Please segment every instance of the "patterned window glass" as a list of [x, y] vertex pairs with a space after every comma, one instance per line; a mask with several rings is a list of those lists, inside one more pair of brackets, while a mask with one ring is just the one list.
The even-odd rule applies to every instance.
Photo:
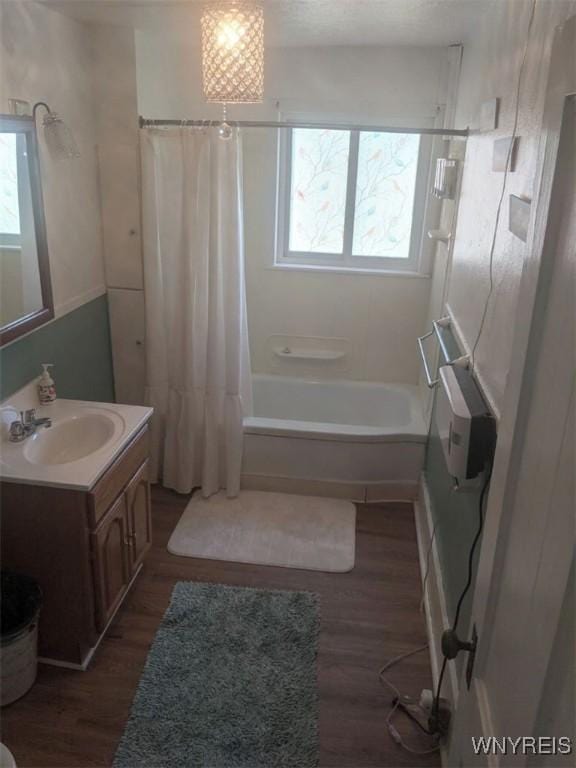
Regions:
[[0, 133], [0, 233], [11, 235], [20, 235], [20, 220], [19, 209], [16, 144], [16, 133]]
[[362, 132], [359, 137], [358, 164], [352, 252], [353, 256], [407, 258], [410, 254], [410, 242], [420, 138], [418, 135]]
[[348, 162], [350, 145], [350, 132], [341, 130], [292, 129], [292, 154], [290, 204], [289, 250], [297, 252], [339, 254], [343, 252]]

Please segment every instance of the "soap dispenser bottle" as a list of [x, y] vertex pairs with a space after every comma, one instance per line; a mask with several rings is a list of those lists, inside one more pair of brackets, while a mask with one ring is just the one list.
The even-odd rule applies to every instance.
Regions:
[[41, 405], [48, 405], [52, 403], [56, 400], [56, 394], [55, 385], [48, 369], [54, 365], [52, 364], [42, 364], [43, 371], [38, 381], [38, 392], [39, 400]]

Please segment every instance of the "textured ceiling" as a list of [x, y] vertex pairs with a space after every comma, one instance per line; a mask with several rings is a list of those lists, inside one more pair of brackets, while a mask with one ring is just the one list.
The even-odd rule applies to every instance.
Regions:
[[[264, 0], [266, 19], [266, 45], [283, 47], [330, 45], [446, 45], [465, 41], [471, 35], [481, 16], [489, 11], [493, 3], [507, 0]], [[177, 34], [190, 36], [196, 30], [201, 7], [207, 0], [44, 0], [45, 4], [79, 20], [128, 25], [138, 28], [172, 28]]]

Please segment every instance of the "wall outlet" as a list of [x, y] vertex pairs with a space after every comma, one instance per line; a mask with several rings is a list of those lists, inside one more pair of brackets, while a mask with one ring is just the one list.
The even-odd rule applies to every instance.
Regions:
[[423, 689], [420, 696], [419, 705], [423, 712], [427, 714], [428, 718], [428, 726], [431, 733], [438, 734], [445, 736], [448, 732], [451, 719], [451, 706], [449, 700], [440, 696], [438, 703], [438, 708], [434, 706], [435, 697], [433, 691], [429, 689]]
[[428, 689], [423, 689], [420, 695], [419, 703], [420, 707], [425, 713], [429, 715], [431, 713], [434, 699], [434, 695], [432, 690]]
[[446, 737], [448, 735], [451, 721], [451, 707], [449, 701], [441, 696], [436, 707], [432, 706], [432, 710], [428, 718], [428, 727], [430, 732], [434, 734], [438, 734], [442, 737]]

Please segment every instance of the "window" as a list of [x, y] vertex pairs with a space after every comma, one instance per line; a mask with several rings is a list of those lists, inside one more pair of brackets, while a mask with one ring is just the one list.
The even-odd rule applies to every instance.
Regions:
[[300, 128], [289, 128], [280, 155], [278, 226], [276, 264], [364, 270], [421, 271], [421, 247], [431, 143], [427, 137], [415, 134]]

